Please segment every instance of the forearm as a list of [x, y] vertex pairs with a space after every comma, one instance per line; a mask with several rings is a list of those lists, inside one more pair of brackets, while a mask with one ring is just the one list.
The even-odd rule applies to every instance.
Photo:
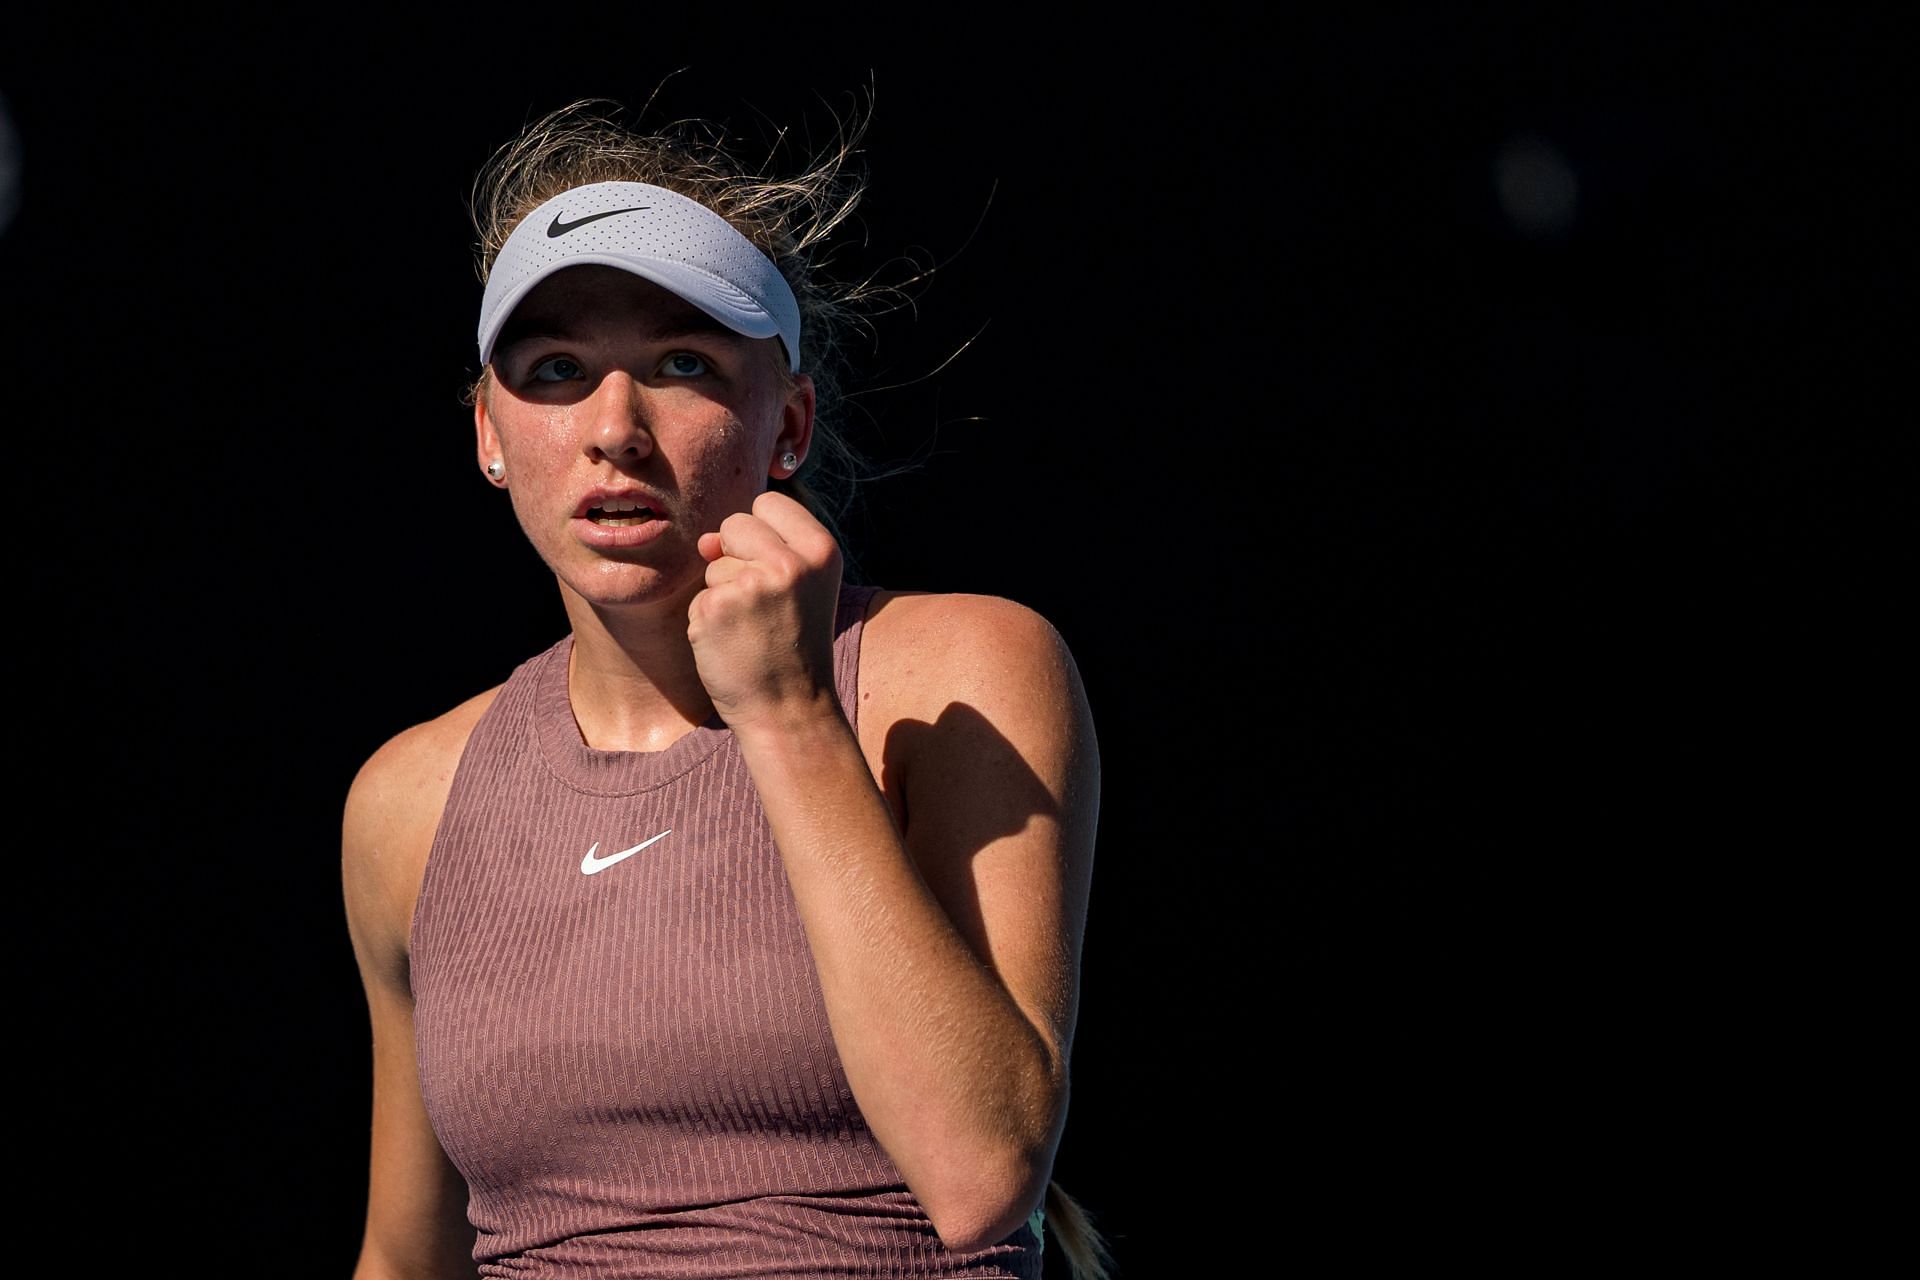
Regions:
[[974, 954], [914, 865], [850, 727], [829, 696], [775, 723], [735, 728], [783, 859], [818, 971], [836, 1047], [864, 1117], [942, 1232], [969, 1235], [1026, 1213], [1025, 1199], [1041, 1190], [1065, 1113], [1066, 1067], [989, 967]]

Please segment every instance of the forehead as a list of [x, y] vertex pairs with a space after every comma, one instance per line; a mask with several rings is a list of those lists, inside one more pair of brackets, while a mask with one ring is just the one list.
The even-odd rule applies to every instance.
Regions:
[[661, 337], [709, 334], [750, 342], [669, 290], [632, 273], [599, 263], [567, 267], [544, 279], [514, 308], [496, 343], [496, 357], [516, 342], [533, 337], [579, 337], [592, 331], [611, 330]]

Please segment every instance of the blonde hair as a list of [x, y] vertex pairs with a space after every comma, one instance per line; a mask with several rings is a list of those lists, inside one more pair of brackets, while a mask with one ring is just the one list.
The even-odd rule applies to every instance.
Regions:
[[[497, 150], [476, 175], [471, 198], [477, 272], [483, 285], [508, 236], [523, 217], [550, 198], [576, 186], [603, 181], [639, 181], [679, 192], [719, 212], [773, 261], [793, 290], [801, 315], [800, 366], [816, 384], [816, 417], [812, 446], [798, 474], [770, 484], [800, 501], [846, 545], [840, 527], [858, 482], [876, 474], [870, 463], [847, 442], [839, 423], [848, 336], [855, 331], [871, 335], [870, 316], [901, 304], [904, 287], [865, 280], [843, 285], [829, 279], [826, 239], [854, 213], [866, 186], [854, 161], [869, 118], [857, 110], [838, 125], [829, 143], [794, 176], [781, 177], [765, 172], [775, 155], [757, 169], [740, 161], [724, 126], [702, 119], [675, 120], [645, 134], [628, 129], [614, 118], [621, 105], [608, 99], [581, 99], [537, 119]], [[1111, 1255], [1087, 1211], [1052, 1180], [1045, 1191], [1043, 1231], [1053, 1234], [1076, 1280], [1108, 1280]], [[462, 399], [468, 404], [490, 394], [490, 370], [483, 368]], [[783, 378], [790, 376], [785, 360], [773, 361]], [[857, 564], [850, 551], [845, 558], [850, 571]]]
[[1095, 1227], [1090, 1214], [1055, 1181], [1050, 1180], [1044, 1196], [1045, 1230], [1054, 1233], [1062, 1253], [1066, 1257], [1073, 1280], [1109, 1280], [1112, 1257], [1107, 1240]]

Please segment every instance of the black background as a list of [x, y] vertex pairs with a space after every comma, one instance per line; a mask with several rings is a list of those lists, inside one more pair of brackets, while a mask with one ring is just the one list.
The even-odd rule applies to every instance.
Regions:
[[[475, 169], [527, 119], [582, 96], [639, 104], [663, 81], [652, 119], [695, 114], [817, 138], [871, 90], [870, 191], [844, 269], [939, 263], [910, 310], [880, 320], [856, 437], [874, 456], [918, 467], [873, 486], [853, 533], [869, 577], [891, 587], [1000, 593], [1047, 614], [1076, 651], [1102, 736], [1105, 790], [1068, 1128], [1054, 1172], [1109, 1232], [1122, 1277], [1224, 1273], [1240, 1249], [1286, 1264], [1629, 1255], [1642, 1227], [1696, 1218], [1700, 1169], [1760, 1149], [1721, 1051], [1769, 961], [1723, 940], [1787, 863], [1767, 851], [1817, 817], [1803, 758], [1876, 642], [1829, 657], [1851, 579], [1819, 553], [1846, 520], [1885, 516], [1855, 479], [1889, 413], [1892, 212], [1882, 183], [1901, 162], [1873, 18], [1598, 12], [1516, 20], [1374, 12], [1060, 32], [961, 10], [894, 32], [780, 32], [742, 15], [572, 9], [428, 28], [355, 13], [60, 23], [5, 44], [0, 89], [18, 135], [21, 205], [0, 237], [0, 308], [16, 554], [21, 1062], [45, 1078], [23, 1105], [41, 1182], [27, 1219], [103, 1270], [176, 1262], [197, 1274], [348, 1275], [364, 1215], [369, 1053], [366, 1013], [340, 907], [337, 822], [352, 773], [383, 739], [501, 679], [565, 627], [554, 587], [474, 464], [466, 385], [479, 295], [464, 201]], [[1562, 157], [1578, 185], [1570, 223], [1531, 233], [1500, 202], [1500, 162], [1532, 138]]]

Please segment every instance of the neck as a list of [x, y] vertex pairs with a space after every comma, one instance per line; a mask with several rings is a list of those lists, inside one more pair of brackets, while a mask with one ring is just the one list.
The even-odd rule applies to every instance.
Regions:
[[614, 610], [591, 605], [562, 589], [574, 636], [568, 686], [575, 720], [587, 745], [600, 750], [661, 751], [711, 717], [714, 707], [698, 674], [687, 632], [687, 600]]

